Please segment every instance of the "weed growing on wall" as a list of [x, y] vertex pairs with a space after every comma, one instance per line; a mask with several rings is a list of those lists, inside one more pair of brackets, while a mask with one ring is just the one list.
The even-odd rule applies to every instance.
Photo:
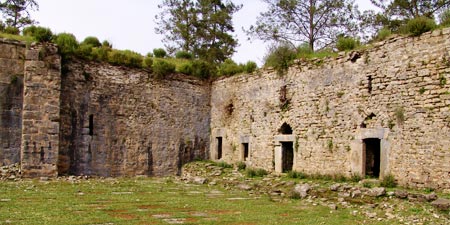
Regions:
[[405, 120], [405, 115], [404, 108], [402, 107], [398, 107], [397, 109], [396, 107], [395, 114], [397, 121], [398, 124], [403, 124]]
[[445, 76], [443, 75], [445, 74], [440, 74], [439, 79], [439, 83], [440, 87], [444, 87], [447, 83], [447, 80]]

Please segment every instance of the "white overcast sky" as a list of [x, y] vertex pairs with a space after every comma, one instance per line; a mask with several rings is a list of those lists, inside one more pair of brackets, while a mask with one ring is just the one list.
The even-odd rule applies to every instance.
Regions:
[[[111, 42], [116, 49], [129, 49], [140, 53], [144, 55], [156, 48], [165, 47], [161, 41], [162, 36], [155, 34], [155, 16], [160, 12], [157, 6], [163, 0], [129, 0], [125, 1], [121, 0], [37, 0], [39, 7], [39, 11], [32, 12], [32, 18], [38, 21], [40, 26], [48, 27], [55, 33], [68, 32], [74, 34], [80, 42], [87, 36], [94, 36], [99, 37], [100, 41], [107, 40]], [[235, 35], [238, 39], [240, 45], [232, 58], [237, 62], [246, 63], [249, 59], [256, 62], [260, 65], [266, 50], [266, 44], [260, 41], [248, 41], [246, 36], [242, 31], [242, 27], [246, 28], [255, 23], [256, 19], [260, 12], [265, 11], [265, 5], [259, 0], [232, 0], [237, 4], [243, 4], [243, 8], [237, 13], [234, 16]], [[355, 0], [360, 9], [370, 9], [373, 7], [369, 0]]]

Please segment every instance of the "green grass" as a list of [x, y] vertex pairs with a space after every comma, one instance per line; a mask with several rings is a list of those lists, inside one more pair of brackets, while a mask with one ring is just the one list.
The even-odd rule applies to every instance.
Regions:
[[35, 40], [35, 39], [29, 36], [14, 35], [10, 34], [2, 33], [0, 31], [0, 38], [4, 38], [13, 40], [22, 41], [29, 43], [34, 42]]
[[285, 200], [281, 202], [272, 201], [268, 196], [252, 197], [241, 191], [226, 191], [218, 187], [210, 187], [206, 185], [196, 185], [180, 183], [165, 179], [142, 178], [138, 179], [123, 179], [107, 179], [85, 180], [78, 183], [73, 183], [66, 181], [59, 181], [41, 182], [37, 181], [5, 182], [0, 183], [0, 224], [6, 223], [19, 224], [103, 224], [107, 223], [122, 224], [168, 224], [167, 221], [174, 220], [182, 221], [186, 224], [346, 224], [365, 221], [363, 217], [350, 215], [350, 209], [340, 209], [331, 213], [329, 208], [325, 206], [314, 206], [303, 200]]

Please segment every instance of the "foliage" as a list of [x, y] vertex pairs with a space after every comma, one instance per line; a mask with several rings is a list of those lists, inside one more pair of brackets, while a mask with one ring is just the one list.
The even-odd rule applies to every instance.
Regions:
[[7, 26], [19, 29], [25, 26], [37, 23], [30, 17], [30, 10], [32, 11], [37, 10], [39, 6], [36, 0], [6, 0], [1, 2], [0, 3], [0, 12], [2, 12], [4, 19], [5, 17], [5, 22]]
[[112, 49], [106, 46], [107, 45], [103, 45], [100, 47], [96, 48], [92, 48], [92, 51], [91, 56], [93, 60], [103, 61], [107, 61], [108, 59], [108, 54]]
[[290, 171], [287, 173], [287, 177], [295, 179], [304, 179], [308, 176], [307, 175], [301, 172], [294, 171]]
[[53, 36], [53, 35], [52, 31], [48, 28], [36, 26], [32, 25], [34, 26], [31, 26], [24, 28], [22, 32], [24, 36], [29, 36], [33, 37], [36, 41], [41, 42], [49, 42], [52, 40]]
[[450, 9], [448, 9], [446, 10], [439, 15], [439, 19], [441, 27], [442, 26], [450, 26]]
[[5, 33], [15, 35], [19, 35], [20, 33], [20, 32], [19, 28], [11, 26], [7, 26], [4, 30]]
[[157, 49], [153, 49], [153, 55], [157, 58], [165, 58], [167, 54], [167, 53], [164, 49], [160, 48], [155, 48]]
[[176, 51], [175, 57], [178, 59], [192, 59], [193, 57], [194, 56], [190, 53], [186, 51], [178, 51], [177, 53]]
[[367, 17], [366, 26], [369, 25], [376, 27], [380, 30], [382, 28], [386, 28], [393, 32], [403, 32], [399, 29], [404, 29], [407, 23], [412, 19], [423, 17], [427, 18], [432, 19], [441, 11], [446, 8], [450, 7], [450, 0], [396, 0], [392, 1], [380, 0], [371, 0], [372, 4], [381, 9], [381, 12], [377, 13], [373, 10], [367, 13], [371, 15]]
[[182, 64], [178, 70], [178, 71], [187, 75], [189, 75], [197, 77], [201, 79], [207, 79], [216, 74], [216, 68], [211, 64], [205, 61], [199, 60], [195, 60], [193, 61], [187, 62]]
[[397, 185], [395, 178], [392, 174], [389, 174], [385, 175], [380, 183], [380, 185], [381, 187], [392, 188], [396, 187]]
[[265, 170], [260, 168], [256, 169], [252, 168], [246, 168], [245, 172], [247, 177], [253, 178], [256, 177], [263, 177], [267, 175], [269, 173]]
[[264, 58], [264, 62], [265, 60], [264, 66], [268, 67], [272, 67], [281, 75], [285, 73], [289, 67], [291, 63], [296, 57], [297, 54], [295, 49], [291, 46], [287, 44], [284, 43], [277, 45], [271, 47], [268, 52], [266, 56]]
[[102, 45], [97, 37], [89, 36], [85, 38], [81, 44], [91, 45], [93, 47], [101, 47]]
[[405, 114], [404, 108], [402, 107], [397, 107], [395, 110], [395, 114], [397, 121], [398, 124], [403, 124], [403, 123], [405, 120], [406, 119], [404, 114]]
[[376, 39], [377, 41], [381, 41], [387, 39], [390, 35], [391, 37], [392, 33], [390, 29], [386, 28], [383, 28], [379, 30], [377, 34]]
[[311, 50], [324, 47], [334, 41], [339, 33], [344, 33], [348, 34], [356, 31], [356, 21], [352, 19], [357, 12], [353, 0], [323, 0], [311, 1], [289, 0], [263, 0], [268, 6], [268, 10], [260, 14], [255, 25], [253, 25], [246, 31], [249, 36], [266, 41], [287, 42], [294, 45], [299, 42], [307, 42]]
[[4, 33], [0, 32], [0, 38], [12, 39], [13, 40], [23, 41], [29, 43], [33, 42], [34, 41], [35, 41], [33, 37], [27, 36], [16, 35], [12, 34]]
[[359, 41], [354, 38], [350, 37], [344, 37], [342, 36], [338, 38], [336, 44], [336, 48], [340, 51], [345, 51], [352, 50], [359, 46], [360, 45]]
[[240, 66], [232, 60], [230, 59], [226, 59], [223, 63], [219, 65], [219, 67], [218, 72], [220, 76], [229, 76], [237, 74], [243, 72], [244, 68]]
[[153, 62], [153, 58], [151, 57], [144, 57], [143, 64], [143, 68], [150, 69], [152, 68]]
[[60, 33], [54, 38], [54, 42], [58, 45], [59, 49], [60, 52], [63, 57], [68, 57], [74, 54], [78, 48], [78, 42], [73, 34], [67, 33]]
[[418, 36], [426, 32], [433, 30], [436, 26], [435, 21], [432, 19], [424, 17], [419, 17], [409, 20], [407, 23], [401, 30], [405, 33], [410, 34], [413, 36]]
[[440, 87], [444, 87], [447, 83], [447, 80], [444, 74], [440, 74], [439, 77], [439, 85]]
[[350, 178], [350, 181], [354, 182], [358, 182], [362, 180], [363, 179], [361, 175], [356, 173], [353, 173]]
[[175, 72], [175, 65], [166, 61], [162, 60], [157, 60], [155, 61], [154, 61], [152, 69], [155, 76], [159, 79], [163, 78], [168, 75]]
[[245, 162], [238, 162], [237, 164], [237, 168], [240, 172], [241, 171], [246, 169], [246, 165]]
[[83, 43], [81, 43], [76, 50], [76, 53], [75, 53], [78, 57], [89, 60], [93, 60], [94, 58], [92, 53], [93, 51], [93, 46], [89, 44]]
[[218, 163], [217, 161], [216, 166], [223, 168], [233, 168], [233, 166], [232, 165], [222, 161], [219, 162]]
[[392, 1], [380, 0], [371, 0], [372, 3], [383, 11], [383, 14], [387, 16], [389, 20], [394, 18], [407, 19], [411, 19], [420, 17], [424, 17], [433, 18], [435, 14], [441, 10], [450, 6], [450, 0], [396, 0]]
[[138, 68], [142, 67], [143, 61], [143, 57], [139, 54], [135, 52], [128, 50], [113, 50], [108, 53], [108, 62], [114, 65], [122, 65], [130, 67]]
[[248, 61], [244, 66], [244, 71], [247, 73], [252, 73], [257, 69], [257, 65], [256, 63], [252, 61]]
[[237, 45], [237, 41], [230, 33], [235, 31], [232, 24], [232, 15], [242, 8], [240, 5], [236, 5], [230, 1], [224, 2], [221, 0], [164, 0], [158, 7], [163, 10], [156, 18], [158, 26], [156, 32], [165, 36], [163, 40], [166, 44], [166, 48], [171, 52], [178, 49], [188, 52], [192, 52], [194, 56], [211, 63], [219, 63], [230, 57], [233, 53]]

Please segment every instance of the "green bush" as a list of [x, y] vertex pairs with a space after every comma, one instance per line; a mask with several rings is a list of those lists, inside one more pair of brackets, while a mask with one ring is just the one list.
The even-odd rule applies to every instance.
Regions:
[[58, 45], [60, 53], [64, 56], [69, 56], [74, 54], [78, 48], [78, 42], [73, 34], [67, 33], [60, 33], [55, 37], [54, 42]]
[[76, 51], [76, 54], [77, 56], [85, 59], [89, 59], [89, 60], [93, 59], [93, 53], [92, 55], [93, 50], [93, 46], [89, 44], [81, 43]]
[[256, 63], [252, 61], [248, 61], [244, 66], [244, 71], [247, 73], [252, 73], [257, 69], [257, 65]]
[[143, 67], [147, 69], [151, 69], [153, 64], [153, 58], [151, 57], [145, 57], [143, 63]]
[[53, 33], [52, 32], [49, 28], [33, 26], [29, 26], [29, 27], [24, 28], [22, 32], [24, 36], [29, 36], [33, 37], [36, 41], [41, 42], [49, 42], [51, 41], [53, 37]]
[[97, 37], [89, 36], [85, 38], [81, 44], [90, 45], [93, 47], [101, 47], [102, 45]]
[[156, 77], [156, 78], [160, 79], [163, 78], [168, 75], [175, 72], [175, 70], [176, 66], [174, 64], [167, 62], [163, 60], [156, 60], [153, 64], [153, 72]]
[[221, 161], [219, 162], [218, 163], [217, 161], [216, 166], [223, 168], [233, 168], [233, 166], [225, 162]]
[[388, 37], [392, 35], [392, 33], [390, 29], [388, 28], [383, 28], [379, 30], [377, 34], [376, 39], [377, 41], [381, 41], [387, 39]]
[[194, 56], [190, 53], [185, 51], [178, 51], [177, 53], [176, 51], [175, 57], [178, 59], [192, 59], [193, 57]]
[[339, 51], [345, 51], [352, 50], [359, 46], [359, 41], [356, 40], [356, 39], [349, 37], [339, 37], [336, 43], [336, 46]]
[[309, 43], [304, 43], [300, 45], [297, 48], [297, 57], [300, 58], [307, 58], [311, 55], [314, 54], [314, 51], [310, 48]]
[[184, 74], [194, 76], [201, 79], [207, 79], [211, 77], [211, 76], [217, 72], [214, 71], [216, 71], [215, 67], [211, 64], [201, 60], [196, 60], [194, 61], [185, 63], [180, 66], [179, 71], [180, 72]]
[[229, 76], [244, 72], [243, 71], [243, 67], [240, 66], [230, 59], [226, 59], [223, 63], [219, 65], [219, 72], [218, 72], [220, 76]]
[[246, 172], [246, 176], [251, 178], [256, 177], [262, 177], [267, 175], [269, 173], [266, 170], [262, 169], [247, 168], [245, 171]]
[[113, 50], [108, 53], [108, 62], [114, 65], [123, 65], [123, 66], [139, 68], [143, 65], [143, 57], [139, 54], [135, 52], [128, 50]]
[[105, 40], [102, 42], [102, 47], [103, 47], [107, 48], [112, 49], [113, 46], [109, 41]]
[[409, 20], [407, 23], [402, 29], [401, 27], [402, 32], [405, 33], [409, 34], [413, 36], [418, 36], [426, 32], [433, 30], [436, 26], [436, 24], [434, 20], [426, 17], [419, 17]]
[[182, 64], [181, 64], [178, 69], [178, 72], [188, 75], [192, 75], [193, 71], [193, 69], [192, 62], [187, 62]]
[[238, 170], [241, 171], [246, 169], [246, 165], [245, 162], [238, 162], [237, 165]]
[[387, 174], [389, 175], [384, 176], [381, 182], [380, 181], [380, 185], [381, 187], [392, 188], [396, 187], [397, 185], [395, 178], [392, 174]]
[[305, 174], [301, 172], [294, 171], [290, 171], [287, 173], [287, 177], [297, 179], [305, 179], [307, 177], [306, 174]]
[[160, 48], [157, 48], [153, 50], [153, 53], [156, 58], [165, 58], [167, 54], [167, 53], [164, 49]]
[[0, 32], [4, 32], [6, 26], [3, 21], [0, 20]]
[[272, 67], [277, 71], [279, 75], [283, 75], [287, 70], [289, 66], [294, 59], [296, 59], [296, 54], [297, 56], [296, 50], [287, 44], [280, 44], [280, 45], [272, 47], [267, 54], [264, 59], [265, 63], [263, 64], [267, 67]]
[[102, 46], [103, 47], [93, 48], [92, 47], [91, 58], [92, 60], [105, 61], [109, 60], [108, 59], [108, 54], [111, 50], [111, 48]]
[[4, 33], [16, 35], [19, 35], [20, 33], [20, 32], [19, 28], [8, 26], [5, 28], [4, 29]]
[[450, 26], [450, 9], [448, 9], [445, 11], [441, 14], [440, 13], [439, 19], [441, 27], [442, 26]]
[[362, 180], [363, 179], [361, 175], [356, 173], [353, 173], [350, 178], [351, 181], [354, 182], [358, 182]]

